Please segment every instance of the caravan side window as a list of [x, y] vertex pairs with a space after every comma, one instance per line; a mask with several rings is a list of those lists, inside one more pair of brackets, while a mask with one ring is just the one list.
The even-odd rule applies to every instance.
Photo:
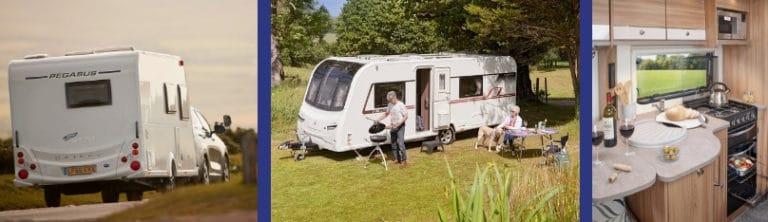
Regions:
[[483, 95], [483, 76], [482, 75], [478, 76], [459, 77], [459, 97], [461, 98], [481, 96]]
[[166, 113], [169, 114], [173, 114], [177, 112], [177, 100], [176, 95], [173, 91], [176, 87], [175, 88], [175, 84], [169, 83], [164, 83], [164, 93], [165, 101]]
[[380, 108], [387, 107], [388, 103], [386, 98], [386, 94], [390, 91], [394, 91], [397, 93], [398, 97], [404, 104], [406, 103], [405, 98], [405, 82], [392, 82], [390, 83], [382, 83], [374, 84], [374, 108]]
[[110, 80], [97, 80], [95, 81], [69, 82], [65, 84], [65, 89], [67, 108], [78, 108], [85, 107], [104, 106], [112, 104], [112, 98]]
[[186, 87], [185, 86], [181, 84], [177, 86], [178, 102], [180, 106], [179, 112], [181, 121], [182, 120], [188, 120], [190, 116], [189, 111], [190, 113], [189, 107]]

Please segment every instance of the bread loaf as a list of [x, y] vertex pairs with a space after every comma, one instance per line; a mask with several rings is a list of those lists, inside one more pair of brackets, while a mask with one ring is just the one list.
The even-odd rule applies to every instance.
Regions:
[[698, 111], [688, 108], [687, 108], [682, 105], [677, 105], [670, 108], [665, 111], [666, 118], [672, 121], [681, 121], [689, 119], [693, 119], [697, 118], [701, 115]]

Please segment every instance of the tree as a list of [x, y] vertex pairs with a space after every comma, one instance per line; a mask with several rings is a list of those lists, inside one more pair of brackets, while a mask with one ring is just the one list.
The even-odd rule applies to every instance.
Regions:
[[272, 78], [273, 85], [279, 84], [284, 78], [282, 67], [283, 64], [292, 65], [302, 65], [308, 63], [314, 63], [328, 55], [323, 36], [332, 30], [332, 20], [327, 10], [324, 6], [317, 7], [317, 3], [313, 0], [272, 0], [271, 4], [272, 22]]
[[578, 38], [579, 0], [497, 0], [491, 1], [457, 0], [432, 1], [427, 0], [412, 0], [408, 3], [415, 14], [422, 18], [437, 22], [441, 35], [451, 36], [449, 45], [456, 50], [463, 50], [484, 53], [496, 53], [509, 55], [515, 58], [518, 63], [518, 98], [533, 100], [537, 99], [532, 89], [529, 73], [529, 66], [536, 63], [544, 57], [549, 49], [554, 48], [558, 49], [570, 63], [571, 77], [577, 104], [579, 94], [577, 69], [578, 65]]
[[437, 34], [436, 23], [429, 21], [422, 21], [413, 15], [406, 13], [405, 5], [399, 0], [350, 0], [344, 6], [337, 20], [336, 27], [337, 40], [336, 45], [336, 53], [340, 55], [375, 54], [429, 53], [443, 51], [447, 49], [444, 38]]

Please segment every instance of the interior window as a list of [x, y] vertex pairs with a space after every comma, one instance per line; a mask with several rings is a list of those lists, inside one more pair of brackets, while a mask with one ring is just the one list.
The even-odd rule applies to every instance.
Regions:
[[74, 108], [89, 107], [111, 105], [112, 100], [110, 80], [98, 80], [94, 81], [70, 82], [65, 83], [65, 89], [67, 108]]
[[182, 85], [178, 85], [177, 87], [177, 91], [180, 108], [179, 110], [180, 118], [181, 120], [185, 120], [189, 119], [189, 109], [187, 93], [186, 87]]
[[391, 83], [382, 83], [374, 84], [374, 108], [382, 108], [388, 106], [388, 102], [386, 96], [389, 91], [395, 91], [397, 94], [399, 100], [405, 104], [406, 103], [404, 94], [405, 92], [405, 82], [393, 82]]
[[175, 84], [169, 83], [165, 83], [164, 86], [164, 93], [165, 101], [166, 113], [169, 114], [173, 114], [177, 112], [177, 102], [176, 93], [172, 93], [174, 92], [171, 90], [176, 89]]
[[459, 77], [459, 93], [460, 98], [472, 97], [481, 96], [483, 95], [483, 76], [471, 76], [467, 77]]
[[638, 100], [641, 103], [646, 103], [656, 99], [663, 99], [680, 97], [705, 91], [709, 86], [711, 79], [712, 65], [714, 57], [710, 54], [678, 53], [664, 54], [642, 55], [636, 57], [636, 69]]

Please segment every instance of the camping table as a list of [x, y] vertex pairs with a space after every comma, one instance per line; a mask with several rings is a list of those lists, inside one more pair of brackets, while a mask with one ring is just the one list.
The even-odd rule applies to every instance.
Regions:
[[547, 139], [551, 145], [552, 143], [552, 135], [557, 134], [558, 130], [551, 128], [545, 128], [541, 130], [537, 130], [532, 128], [528, 128], [521, 130], [508, 130], [510, 134], [522, 140], [518, 152], [519, 152], [518, 159], [519, 160], [521, 159], [523, 151], [527, 149], [525, 142], [526, 137], [540, 137], [541, 141], [541, 149], [543, 150], [545, 146], [544, 140]]

